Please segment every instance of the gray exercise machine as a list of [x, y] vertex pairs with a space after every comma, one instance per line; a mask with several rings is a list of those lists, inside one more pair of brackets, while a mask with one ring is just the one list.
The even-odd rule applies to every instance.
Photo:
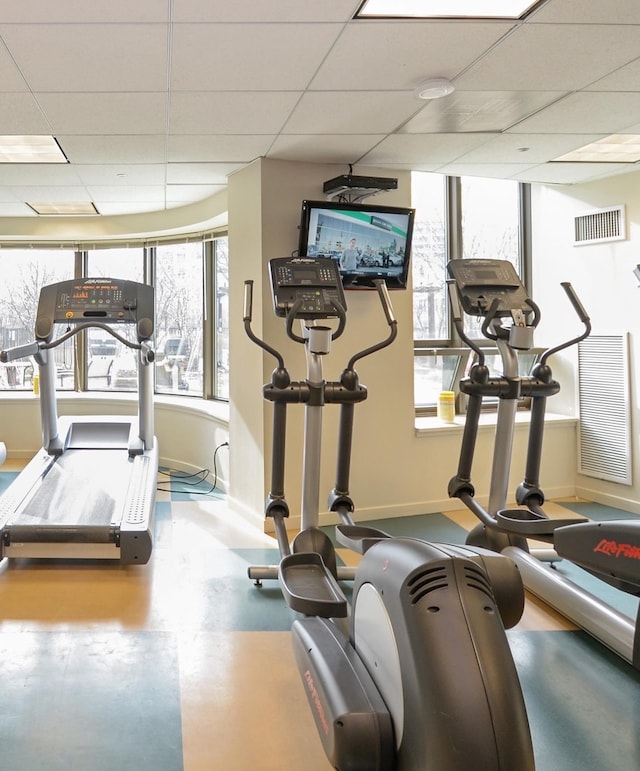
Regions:
[[[322, 362], [346, 327], [346, 304], [337, 263], [332, 259], [280, 258], [269, 263], [275, 314], [284, 318], [287, 338], [304, 346], [307, 366], [306, 379], [292, 381], [281, 353], [252, 332], [252, 281], [245, 282], [244, 324], [249, 338], [276, 359], [277, 365], [262, 394], [274, 407], [271, 488], [264, 511], [274, 524], [280, 555], [279, 565], [249, 567], [248, 574], [258, 585], [263, 579], [278, 578], [287, 604], [299, 614], [292, 626], [294, 655], [326, 756], [338, 771], [457, 771], [474, 768], [486, 771], [530, 771], [534, 766], [530, 733], [521, 690], [504, 629], [518, 622], [525, 602], [521, 578], [512, 561], [482, 548], [431, 543], [411, 538], [393, 538], [378, 529], [355, 525], [349, 483], [354, 407], [368, 396], [356, 373], [355, 362], [393, 343], [398, 328], [385, 284], [378, 280], [377, 290], [390, 331], [386, 339], [353, 355], [337, 381], [325, 381]], [[327, 505], [341, 519], [335, 530], [337, 542], [363, 555], [355, 573], [338, 567], [334, 545], [328, 534], [318, 526], [319, 477], [323, 408], [332, 403], [340, 406], [336, 483]], [[289, 404], [305, 404], [302, 527], [290, 544], [286, 527], [289, 509], [284, 492], [286, 411]], [[355, 576], [350, 604], [340, 579]], [[302, 333], [293, 330], [299, 321]]]
[[[466, 542], [489, 548], [509, 556], [520, 568], [526, 588], [640, 670], [640, 609], [637, 620], [629, 618], [559, 573], [552, 565], [562, 559], [570, 560], [609, 585], [635, 596], [640, 595], [640, 520], [594, 522], [584, 518], [549, 519], [543, 508], [545, 497], [539, 482], [546, 399], [560, 390], [548, 362], [551, 355], [584, 339], [591, 331], [590, 319], [570, 284], [561, 284], [585, 329], [580, 335], [546, 351], [529, 376], [519, 376], [518, 353], [532, 349], [534, 331], [540, 320], [540, 309], [529, 296], [512, 264], [505, 260], [461, 259], [448, 262], [448, 288], [454, 323], [459, 335], [477, 354], [477, 362], [460, 385], [461, 391], [469, 397], [457, 474], [449, 482], [449, 495], [460, 499], [480, 520]], [[498, 406], [488, 508], [483, 508], [476, 499], [471, 476], [479, 418], [485, 397], [498, 398]], [[506, 508], [515, 416], [519, 400], [531, 398], [531, 417], [524, 479], [515, 492], [516, 508]], [[482, 335], [498, 347], [502, 364], [502, 375], [490, 376], [482, 347], [465, 333], [463, 314], [482, 319]], [[529, 549], [529, 538], [551, 546], [536, 550]]]
[[[158, 443], [154, 436], [153, 393], [153, 352], [150, 343], [154, 330], [154, 289], [149, 285], [112, 278], [88, 278], [60, 282], [43, 287], [40, 293], [35, 326], [35, 342], [0, 352], [0, 361], [5, 362], [32, 355], [39, 367], [42, 448], [0, 498], [0, 558], [52, 558], [115, 559], [124, 564], [145, 564], [151, 556], [158, 463]], [[115, 416], [58, 417], [56, 398], [56, 366], [52, 350], [80, 332], [91, 328], [99, 328], [136, 352], [138, 368], [138, 418]], [[136, 342], [126, 339], [110, 325], [135, 327]], [[54, 329], [61, 324], [67, 328], [64, 333], [54, 339]]]

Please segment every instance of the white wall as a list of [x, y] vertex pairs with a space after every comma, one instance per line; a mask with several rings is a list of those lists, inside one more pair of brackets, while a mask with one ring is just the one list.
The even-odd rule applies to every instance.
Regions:
[[[567, 336], [579, 329], [575, 316], [559, 287], [559, 281], [571, 281], [578, 292], [592, 320], [593, 334], [630, 331], [631, 377], [631, 401], [628, 412], [632, 427], [633, 483], [632, 487], [576, 474], [576, 494], [595, 500], [640, 512], [640, 464], [637, 431], [639, 417], [637, 365], [640, 360], [640, 296], [633, 270], [640, 261], [640, 174], [636, 172], [589, 184], [560, 187], [534, 186], [532, 193], [533, 221], [533, 270], [534, 296], [543, 309], [543, 322], [539, 327], [546, 337], [555, 336], [557, 327]], [[627, 240], [573, 247], [573, 217], [598, 209], [621, 204], [626, 206]], [[570, 409], [576, 386], [576, 351], [558, 355], [554, 372], [565, 385], [565, 397], [557, 397], [565, 410]]]

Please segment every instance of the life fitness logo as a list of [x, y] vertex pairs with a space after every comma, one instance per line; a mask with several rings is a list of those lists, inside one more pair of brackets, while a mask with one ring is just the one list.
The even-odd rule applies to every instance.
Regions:
[[640, 546], [627, 543], [619, 543], [614, 540], [602, 539], [594, 549], [594, 553], [601, 553], [614, 558], [623, 558], [640, 560]]
[[304, 674], [304, 680], [309, 693], [310, 698], [316, 710], [316, 714], [326, 736], [328, 736], [330, 732], [330, 728], [326, 716], [319, 694], [316, 688], [310, 671], [306, 670]]

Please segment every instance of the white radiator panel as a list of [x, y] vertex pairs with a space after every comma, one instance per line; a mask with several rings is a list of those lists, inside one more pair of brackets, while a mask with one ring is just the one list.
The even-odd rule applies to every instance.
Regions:
[[578, 344], [579, 410], [578, 459], [580, 474], [628, 485], [632, 484], [630, 409], [629, 404], [629, 370], [628, 333], [604, 335], [592, 335]]

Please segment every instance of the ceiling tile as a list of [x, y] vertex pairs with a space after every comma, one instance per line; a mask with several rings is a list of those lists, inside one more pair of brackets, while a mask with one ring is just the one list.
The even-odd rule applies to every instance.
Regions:
[[167, 99], [166, 93], [147, 93], [113, 92], [115, 93], [39, 93], [35, 96], [45, 114], [53, 134], [77, 135], [98, 134], [146, 134], [163, 133], [166, 127]]
[[63, 135], [57, 137], [60, 145], [71, 163], [78, 164], [96, 164], [105, 161], [110, 164], [163, 164], [166, 159], [166, 148], [164, 135], [144, 136], [140, 135], [132, 136], [67, 136]]
[[243, 164], [223, 163], [170, 163], [167, 168], [167, 184], [226, 184], [228, 175], [241, 168]]
[[463, 135], [451, 134], [426, 134], [418, 135], [414, 134], [394, 135], [386, 138], [362, 158], [361, 162], [373, 165], [386, 162], [417, 163], [445, 163], [452, 162], [472, 149], [490, 140], [495, 135], [488, 133], [468, 133]]
[[229, 134], [266, 135], [278, 134], [299, 98], [299, 92], [177, 92], [172, 94], [169, 112], [169, 126], [171, 134]]
[[175, 26], [172, 41], [171, 89], [184, 91], [223, 90], [299, 90], [306, 86], [343, 27], [336, 24], [299, 24], [294, 26], [287, 24], [225, 24], [222, 28], [207, 24], [180, 24]]
[[462, 90], [547, 90], [570, 91], [582, 88], [635, 58], [640, 54], [638, 43], [638, 31], [634, 26], [569, 24], [565, 25], [525, 24], [518, 28], [497, 46], [490, 50], [456, 81], [456, 87]]
[[512, 91], [493, 92], [479, 91], [456, 91], [450, 96], [427, 103], [425, 107], [401, 129], [402, 133], [441, 133], [475, 131], [498, 131], [507, 129], [514, 124], [550, 104], [562, 96], [564, 92]]
[[511, 24], [497, 23], [374, 21], [362, 21], [349, 26], [343, 32], [311, 83], [311, 90], [375, 90], [402, 89], [412, 91], [425, 78], [440, 76], [453, 78], [479, 56], [485, 49], [498, 41], [510, 28]]
[[565, 153], [601, 138], [602, 134], [565, 134], [567, 135], [505, 133], [494, 137], [482, 145], [459, 157], [457, 163], [525, 164], [530, 166], [543, 163], [550, 158], [555, 158]]
[[51, 127], [40, 109], [36, 100], [30, 93], [0, 93], [0, 135], [43, 135], [52, 133]]
[[266, 157], [277, 159], [319, 163], [339, 163], [350, 164], [356, 162], [374, 147], [383, 139], [385, 135], [310, 135], [280, 135], [274, 142]]
[[578, 19], [581, 23], [618, 24], [640, 24], [640, 4], [635, 0], [606, 0], [606, 2], [590, 2], [583, 0], [562, 0], [562, 2], [545, 2], [532, 18], [533, 22], [552, 23], [575, 23]]
[[219, 162], [230, 161], [246, 163], [266, 154], [274, 139], [275, 135], [180, 135], [170, 137], [168, 147], [168, 159], [170, 163], [181, 162]]
[[324, 0], [318, 3], [300, 2], [300, 0], [269, 0], [269, 2], [257, 2], [253, 0], [237, 0], [227, 3], [211, 2], [211, 0], [181, 0], [175, 5], [173, 14], [175, 22], [312, 22], [345, 21], [352, 18], [362, 0]]
[[384, 133], [392, 132], [412, 115], [420, 106], [411, 93], [405, 92], [353, 91], [339, 91], [337, 92], [309, 92], [304, 94], [282, 130], [284, 134], [345, 134]]
[[610, 134], [614, 133], [628, 125], [640, 121], [640, 93], [624, 93], [580, 92], [566, 97], [513, 127], [511, 131], [515, 133], [583, 133], [587, 126], [590, 133]]
[[50, 24], [8, 25], [0, 23], [0, 34], [34, 92], [47, 91], [53, 92], [68, 91], [94, 92], [105, 91], [167, 91], [167, 26], [162, 24], [141, 25], [137, 24]]

